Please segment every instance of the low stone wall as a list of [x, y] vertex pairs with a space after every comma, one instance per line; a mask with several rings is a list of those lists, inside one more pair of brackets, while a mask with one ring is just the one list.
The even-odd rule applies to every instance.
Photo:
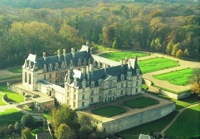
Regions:
[[179, 100], [177, 99], [182, 99], [187, 97], [191, 95], [191, 93], [189, 92], [178, 94], [172, 93], [168, 91], [162, 90], [160, 90], [160, 93], [171, 98], [175, 99]]
[[32, 93], [27, 91], [27, 90], [20, 88], [15, 85], [11, 85], [9, 88], [14, 92], [16, 92], [24, 96], [26, 94], [32, 94]]
[[169, 114], [174, 111], [175, 111], [176, 107], [175, 103], [171, 103], [154, 109], [152, 109], [135, 114], [131, 115], [130, 115], [126, 117], [121, 118], [107, 122], [99, 124], [98, 125], [99, 128], [102, 128], [102, 130], [108, 133], [116, 133], [133, 127], [146, 123], [159, 119]]
[[33, 107], [34, 107], [34, 101], [26, 101], [28, 102], [23, 102], [18, 104], [17, 107], [21, 108], [22, 110], [24, 106]]
[[21, 111], [25, 114], [29, 114], [33, 117], [35, 122], [42, 122], [44, 120], [43, 113], [37, 113], [29, 112], [25, 110], [23, 110]]
[[11, 79], [1, 80], [0, 82], [0, 86], [2, 84], [6, 84], [7, 82], [12, 83], [21, 82], [22, 80], [22, 78], [14, 78], [16, 79]]

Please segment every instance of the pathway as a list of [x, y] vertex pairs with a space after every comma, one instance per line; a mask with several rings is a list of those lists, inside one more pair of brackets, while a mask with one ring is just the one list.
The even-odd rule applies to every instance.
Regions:
[[0, 72], [0, 79], [12, 77], [17, 75], [21, 75], [21, 73], [15, 73], [11, 72], [7, 69], [1, 69]]
[[176, 120], [182, 113], [184, 111], [189, 108], [199, 105], [200, 105], [199, 103], [195, 104], [194, 104], [187, 107], [183, 108], [177, 111], [179, 112], [173, 120], [161, 131], [162, 134], [166, 132], [167, 130]]

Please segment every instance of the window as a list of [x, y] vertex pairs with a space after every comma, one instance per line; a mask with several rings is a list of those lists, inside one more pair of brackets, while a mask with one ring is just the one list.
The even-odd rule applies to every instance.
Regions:
[[29, 72], [29, 84], [31, 84], [31, 74]]
[[57, 77], [58, 76], [57, 71], [55, 76]]
[[46, 75], [44, 75], [44, 80], [46, 80]]
[[123, 95], [123, 90], [121, 90], [121, 95]]
[[85, 91], [85, 88], [82, 89], [84, 94]]
[[138, 81], [136, 81], [136, 86], [138, 86]]
[[69, 92], [67, 92], [67, 97], [69, 97]]
[[25, 72], [25, 82], [27, 82], [27, 72]]
[[138, 93], [138, 89], [136, 87], [136, 93]]
[[53, 77], [51, 76], [53, 75], [49, 74], [49, 78]]
[[82, 94], [82, 100], [86, 99], [85, 98], [85, 94]]
[[91, 94], [92, 95], [94, 95], [94, 91], [92, 89]]
[[99, 95], [99, 102], [101, 99], [101, 95]]
[[74, 93], [74, 100], [76, 100], [76, 95]]
[[73, 107], [76, 107], [76, 102], [73, 102]]
[[91, 97], [91, 102], [93, 102], [93, 97]]
[[84, 107], [84, 102], [82, 102], [82, 107]]

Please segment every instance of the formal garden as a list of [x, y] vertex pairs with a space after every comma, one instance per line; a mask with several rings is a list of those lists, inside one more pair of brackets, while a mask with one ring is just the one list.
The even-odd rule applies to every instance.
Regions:
[[159, 101], [148, 97], [140, 97], [135, 99], [129, 100], [124, 102], [125, 105], [132, 108], [142, 108], [157, 104], [159, 104]]
[[120, 107], [116, 106], [105, 106], [107, 107], [103, 107], [96, 109], [92, 110], [92, 113], [98, 115], [105, 117], [110, 117], [114, 116], [119, 115], [126, 112], [126, 110]]
[[21, 95], [17, 93], [11, 91], [6, 87], [8, 86], [0, 86], [0, 91], [2, 94], [6, 94], [7, 96], [7, 100], [6, 101], [10, 103], [17, 103], [25, 101], [24, 100], [24, 96]]
[[99, 55], [101, 56], [105, 58], [106, 58], [116, 61], [124, 60], [126, 58], [132, 58], [132, 59], [136, 57], [134, 56], [141, 57], [147, 56], [150, 54], [143, 52], [137, 52], [123, 51], [120, 51], [116, 52], [112, 52], [106, 53]]
[[185, 68], [187, 69], [183, 69], [169, 72], [157, 75], [154, 76], [154, 78], [161, 80], [166, 80], [172, 84], [178, 85], [182, 85], [184, 86], [190, 84], [190, 79], [192, 78], [194, 70], [190, 68]]
[[143, 74], [146, 73], [157, 71], [170, 68], [174, 67], [179, 66], [179, 65], [178, 61], [173, 60], [161, 57], [155, 57], [157, 58], [152, 58], [144, 60], [142, 60], [138, 62], [139, 67], [140, 67]]

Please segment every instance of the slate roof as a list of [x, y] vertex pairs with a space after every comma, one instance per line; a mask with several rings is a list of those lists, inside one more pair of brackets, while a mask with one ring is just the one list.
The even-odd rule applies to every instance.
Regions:
[[[128, 69], [129, 70], [132, 72], [132, 75], [136, 75], [136, 69], [138, 68], [137, 61], [133, 60], [131, 60], [131, 66], [129, 69], [128, 64], [119, 65], [111, 67], [99, 69], [94, 70], [87, 73], [82, 73], [82, 72], [77, 70], [73, 70], [73, 71], [70, 77], [71, 81], [71, 86], [74, 86], [74, 80], [76, 77], [77, 84], [76, 88], [82, 88], [82, 81], [85, 79], [87, 82], [86, 86], [90, 86], [92, 81], [94, 81], [97, 87], [100, 80], [105, 80], [109, 77], [113, 76], [117, 77], [118, 82], [119, 81], [122, 74], [126, 77]], [[142, 74], [140, 70], [139, 69], [139, 74]], [[66, 75], [67, 77], [69, 76], [67, 75]]]
[[32, 54], [29, 54], [28, 58], [27, 59], [29, 62], [30, 60], [32, 67], [35, 64], [36, 65], [38, 70], [41, 69], [43, 69], [45, 63], [47, 67], [47, 69], [49, 68], [49, 64], [52, 64], [53, 70], [57, 62], [59, 65], [58, 69], [59, 68], [61, 68], [62, 61], [66, 61], [68, 67], [69, 66], [72, 59], [74, 66], [77, 66], [79, 59], [83, 64], [84, 59], [88, 60], [87, 61], [91, 58], [90, 51], [85, 49], [89, 49], [89, 47], [88, 46], [84, 46], [84, 49], [82, 49], [78, 52], [76, 52], [75, 51], [74, 56], [73, 58], [72, 53], [67, 53], [65, 57], [64, 56], [63, 54], [60, 54], [60, 57], [57, 56], [59, 55], [47, 56], [45, 61], [43, 57], [41, 58], [37, 58], [37, 56]]

